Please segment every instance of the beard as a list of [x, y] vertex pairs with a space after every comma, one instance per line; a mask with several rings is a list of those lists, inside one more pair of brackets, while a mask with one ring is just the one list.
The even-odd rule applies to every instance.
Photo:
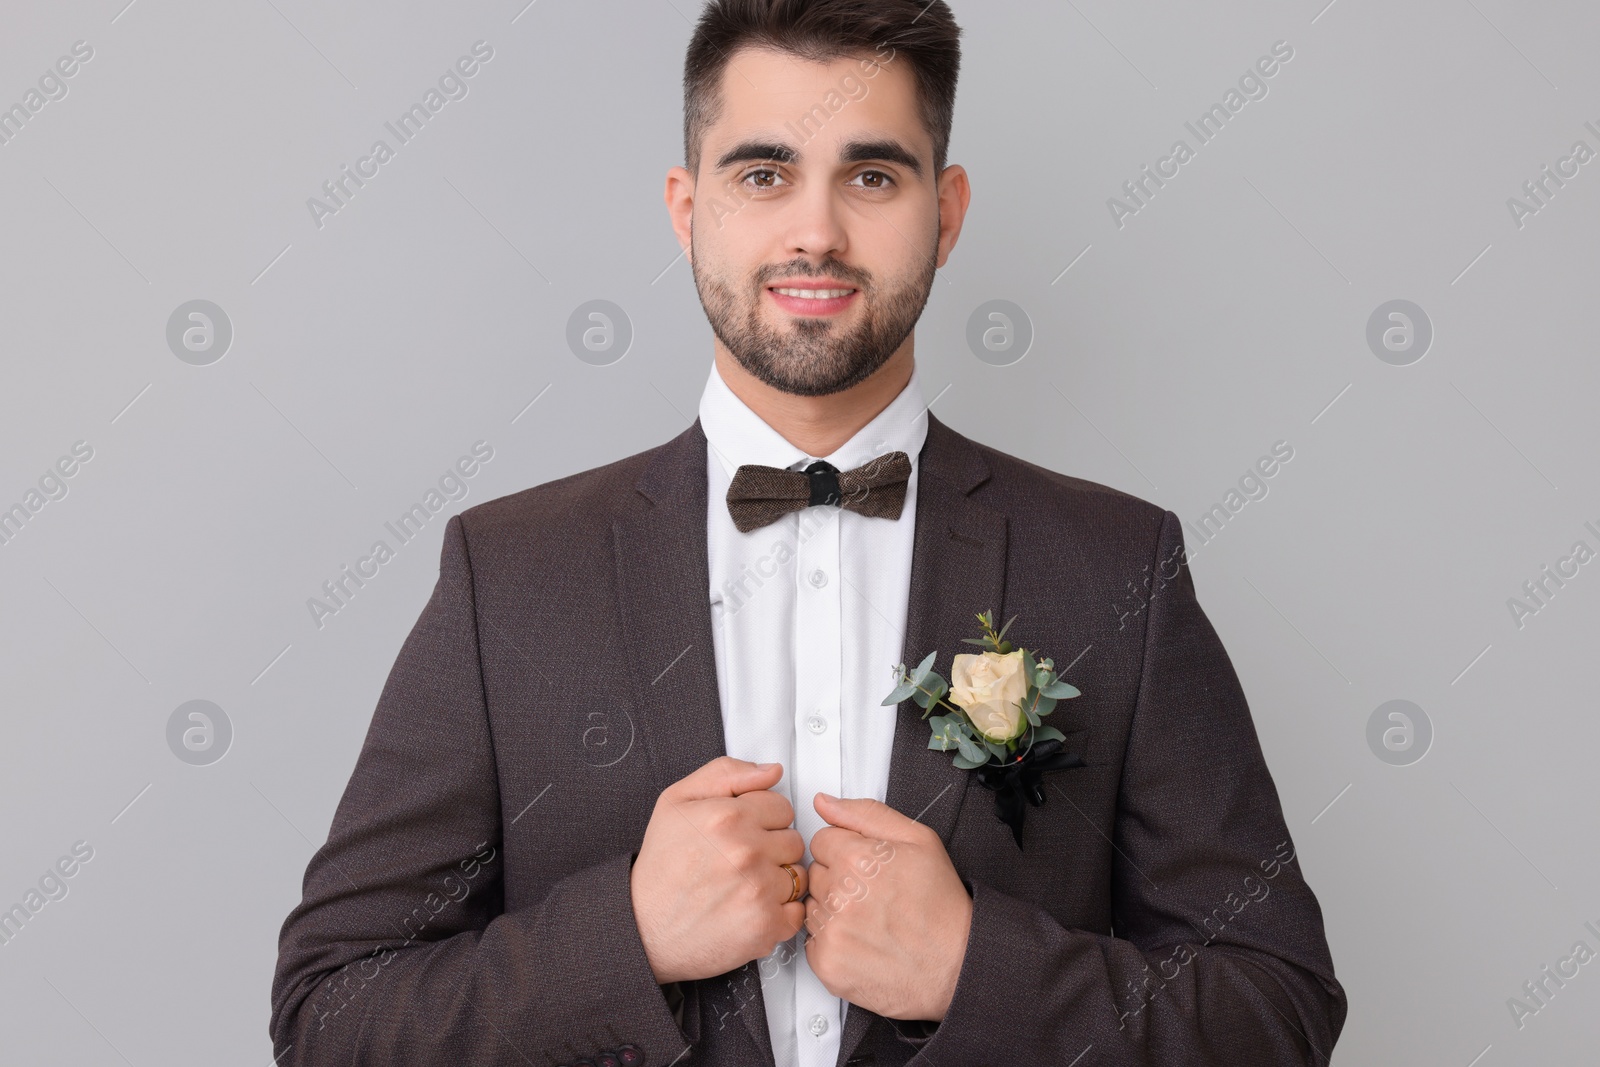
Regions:
[[[868, 378], [894, 354], [915, 326], [928, 299], [936, 270], [937, 228], [927, 250], [904, 274], [879, 286], [870, 273], [830, 259], [815, 267], [803, 260], [757, 270], [747, 281], [735, 284], [713, 267], [704, 267], [691, 233], [691, 264], [697, 292], [714, 333], [743, 369], [766, 385], [796, 396], [823, 396], [842, 391]], [[761, 315], [768, 280], [788, 277], [829, 277], [858, 290], [857, 322], [848, 328], [829, 318], [792, 317], [786, 326], [771, 326]]]

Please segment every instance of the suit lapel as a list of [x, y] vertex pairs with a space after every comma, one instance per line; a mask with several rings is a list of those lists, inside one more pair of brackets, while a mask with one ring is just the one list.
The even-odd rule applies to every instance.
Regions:
[[[661, 446], [634, 486], [645, 499], [631, 514], [614, 519], [613, 530], [618, 582], [618, 611], [630, 651], [624, 661], [632, 665], [639, 734], [650, 760], [654, 792], [659, 792], [726, 751], [710, 615], [707, 543], [707, 443], [698, 418], [682, 434]], [[769, 1064], [774, 1058], [755, 963], [749, 964], [700, 984], [702, 997], [715, 1012], [737, 1011]], [[740, 978], [749, 995], [733, 991], [733, 983]]]
[[[1007, 532], [1007, 517], [968, 498], [971, 491], [988, 478], [988, 466], [970, 440], [948, 427], [928, 412], [929, 425], [918, 468], [916, 518], [903, 662], [910, 669], [931, 651], [937, 651], [934, 668], [948, 680], [953, 654], [976, 650], [960, 640], [978, 634], [977, 612], [1003, 610]], [[927, 748], [930, 730], [920, 707], [909, 698], [898, 705], [885, 803], [935, 830], [948, 850], [958, 813], [973, 773], [955, 768], [950, 754]], [[854, 1004], [848, 1004], [837, 1063], [841, 1067], [859, 1044], [876, 1015]]]
[[[706, 439], [697, 418], [684, 432], [660, 447], [634, 486], [644, 499], [612, 523], [618, 584], [617, 607], [629, 650], [639, 731], [657, 793], [715, 757], [726, 754], [709, 606]], [[903, 661], [910, 667], [937, 649], [936, 668], [948, 679], [952, 655], [968, 649], [959, 639], [976, 634], [978, 611], [1003, 611], [1007, 530], [1006, 516], [971, 500], [968, 494], [988, 477], [988, 467], [972, 442], [928, 413], [929, 427], [919, 459], [915, 528]], [[920, 707], [909, 699], [898, 705], [885, 802], [936, 830], [947, 849], [971, 773], [955, 769], [948, 754], [926, 748], [929, 732]], [[768, 1064], [774, 1060], [759, 980], [750, 979], [748, 999], [730, 998]], [[847, 1008], [838, 1064], [855, 1051], [875, 1015], [851, 1003]], [[751, 978], [753, 962], [702, 986], [702, 992], [728, 987], [736, 977]]]
[[626, 639], [641, 736], [650, 757], [657, 792], [725, 751], [709, 605], [709, 575], [707, 558], [705, 441], [697, 419], [685, 432], [662, 446], [635, 485], [648, 502], [613, 521], [620, 623]]

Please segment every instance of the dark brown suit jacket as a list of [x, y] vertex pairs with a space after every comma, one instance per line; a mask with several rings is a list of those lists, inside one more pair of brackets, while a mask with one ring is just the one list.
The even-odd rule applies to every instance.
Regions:
[[[326, 843], [309, 861], [302, 900], [283, 924], [269, 1027], [282, 1064], [459, 1064], [546, 1067], [615, 1054], [622, 1062], [740, 1067], [773, 1063], [756, 961], [719, 977], [658, 987], [632, 914], [629, 872], [660, 791], [724, 751], [708, 599], [706, 442], [698, 421], [661, 447], [467, 509], [446, 524], [438, 583], [391, 670]], [[1314, 895], [1303, 878], [1235, 670], [1196, 600], [1176, 516], [1130, 495], [1052, 472], [969, 440], [931, 415], [920, 470], [905, 662], [937, 649], [944, 673], [985, 609], [1016, 621], [1007, 637], [1053, 656], [1083, 695], [1061, 703], [1050, 719], [1088, 765], [1047, 775], [1047, 804], [1028, 808], [1021, 852], [995, 813], [993, 794], [928, 744], [929, 728], [912, 700], [881, 712], [897, 716], [886, 802], [937, 830], [974, 901], [969, 941], [949, 1012], [938, 1025], [889, 1020], [850, 1005], [838, 1065], [1325, 1065], [1347, 1014]]]

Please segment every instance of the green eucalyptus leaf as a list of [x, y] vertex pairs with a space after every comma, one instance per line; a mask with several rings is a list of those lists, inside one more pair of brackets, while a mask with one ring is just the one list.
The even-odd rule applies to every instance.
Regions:
[[1057, 680], [1054, 684], [1041, 687], [1045, 695], [1054, 698], [1072, 698], [1081, 695], [1080, 690], [1066, 682]]
[[998, 637], [1003, 638], [1006, 632], [1018, 616], [1014, 615], [1008, 620], [998, 633]]
[[1056, 704], [1056, 700], [1050, 697], [1041, 695], [1035, 705], [1035, 709], [1039, 715], [1048, 715], [1053, 711]]
[[988, 642], [987, 638], [963, 638], [960, 640], [964, 643], [973, 644], [983, 646], [987, 646]]
[[987, 763], [987, 759], [976, 759], [970, 760], [963, 754], [957, 754], [953, 759], [953, 763], [958, 769], [967, 770], [971, 770], [982, 766]]
[[909, 697], [916, 691], [916, 687], [908, 682], [897, 687], [882, 701], [882, 706], [897, 704]]
[[1065, 740], [1065, 736], [1062, 732], [1055, 728], [1050, 726], [1041, 726], [1034, 731], [1034, 741], [1039, 741], [1051, 739], [1061, 740]]
[[1023, 710], [1030, 725], [1036, 727], [1040, 725], [1041, 721], [1039, 714], [1030, 706], [1025, 703]]
[[937, 654], [936, 651], [929, 653], [918, 665], [911, 673], [913, 682], [920, 685], [928, 672], [931, 668]]
[[933, 730], [928, 747], [942, 751], [947, 751], [958, 746], [959, 731], [955, 725], [948, 716], [936, 716], [929, 720]]
[[981, 763], [987, 761], [986, 749], [980, 744], [964, 736], [959, 741], [960, 753], [967, 758]]

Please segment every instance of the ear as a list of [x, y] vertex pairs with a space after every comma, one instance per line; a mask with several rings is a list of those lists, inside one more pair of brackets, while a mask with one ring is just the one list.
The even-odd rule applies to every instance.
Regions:
[[674, 166], [667, 172], [663, 197], [669, 214], [669, 219], [686, 257], [691, 257], [692, 227], [695, 193], [694, 178], [684, 166]]

